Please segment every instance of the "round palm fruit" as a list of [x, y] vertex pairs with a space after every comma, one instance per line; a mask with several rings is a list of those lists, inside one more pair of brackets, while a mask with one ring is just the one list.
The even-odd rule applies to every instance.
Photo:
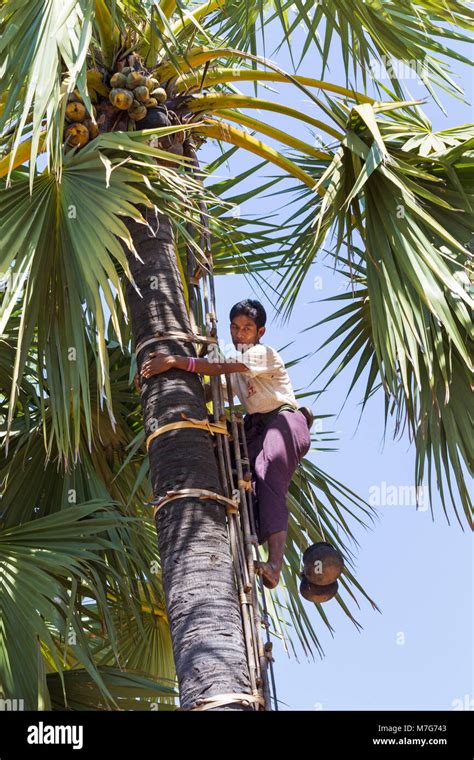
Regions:
[[159, 87], [160, 85], [159, 81], [156, 79], [152, 77], [148, 77], [146, 81], [146, 85], [149, 90], [151, 91]]
[[337, 581], [324, 586], [317, 585], [310, 582], [303, 576], [300, 585], [300, 593], [308, 601], [316, 603], [323, 603], [333, 598], [337, 593], [338, 589], [338, 585]]
[[154, 98], [149, 98], [148, 100], [144, 101], [144, 105], [148, 108], [152, 107], [156, 107], [158, 105], [158, 101]]
[[158, 87], [153, 90], [151, 94], [159, 103], [162, 103], [166, 101], [168, 96], [166, 91], [164, 88]]
[[85, 119], [83, 123], [87, 128], [89, 132], [89, 140], [93, 139], [99, 135], [99, 129], [97, 124], [94, 120], [90, 119]]
[[80, 123], [74, 123], [67, 127], [64, 134], [65, 138], [67, 144], [74, 147], [81, 147], [85, 145], [89, 140], [89, 131], [85, 125]]
[[117, 72], [111, 77], [110, 82], [110, 88], [125, 88], [127, 84], [127, 75], [122, 72]]
[[150, 92], [146, 86], [139, 86], [134, 89], [133, 94], [136, 99], [141, 102], [144, 103], [148, 100], [150, 96]]
[[128, 114], [131, 119], [135, 121], [139, 121], [145, 118], [147, 114], [147, 108], [143, 104], [139, 102], [134, 100], [132, 107], [128, 109]]
[[122, 69], [120, 73], [121, 73], [124, 75], [128, 76], [128, 74], [130, 74], [132, 70], [132, 68], [128, 66], [127, 66], [123, 68]]
[[82, 122], [86, 116], [86, 110], [84, 105], [80, 102], [76, 101], [72, 101], [67, 104], [66, 109], [66, 116], [69, 121], [74, 122]]
[[319, 542], [307, 548], [303, 555], [304, 574], [309, 582], [321, 586], [326, 586], [335, 582], [343, 570], [344, 562], [342, 555], [330, 544], [326, 542]]
[[109, 96], [110, 102], [116, 107], [122, 110], [128, 110], [132, 106], [133, 102], [133, 94], [126, 89], [119, 88], [115, 88], [110, 91]]
[[130, 90], [140, 86], [146, 86], [146, 77], [141, 74], [141, 72], [133, 71], [128, 74], [127, 79], [127, 86]]

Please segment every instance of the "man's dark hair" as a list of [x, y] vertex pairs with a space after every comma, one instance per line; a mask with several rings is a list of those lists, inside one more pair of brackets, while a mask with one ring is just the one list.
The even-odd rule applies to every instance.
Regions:
[[235, 304], [231, 309], [229, 317], [232, 323], [233, 318], [240, 315], [244, 315], [249, 317], [256, 323], [257, 329], [261, 327], [265, 326], [267, 316], [263, 305], [258, 301], [250, 299], [245, 299]]

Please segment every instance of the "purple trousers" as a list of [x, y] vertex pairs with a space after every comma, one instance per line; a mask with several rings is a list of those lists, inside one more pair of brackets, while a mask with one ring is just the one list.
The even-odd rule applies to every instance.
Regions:
[[288, 529], [288, 510], [286, 501], [289, 485], [294, 472], [300, 461], [310, 449], [311, 441], [306, 419], [301, 412], [285, 410], [273, 416], [262, 431], [262, 413], [247, 414], [244, 419], [244, 424], [252, 476], [252, 491], [258, 540], [259, 544], [263, 544], [272, 533]]

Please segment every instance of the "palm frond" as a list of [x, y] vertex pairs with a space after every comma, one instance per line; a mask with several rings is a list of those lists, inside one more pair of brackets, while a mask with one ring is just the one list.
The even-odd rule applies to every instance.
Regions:
[[46, 683], [38, 678], [39, 641], [46, 648], [57, 672], [62, 673], [62, 651], [70, 648], [75, 658], [86, 670], [103, 695], [110, 699], [111, 695], [91, 659], [91, 648], [82, 622], [79, 589], [95, 599], [112, 642], [116, 640], [107, 609], [107, 585], [120, 586], [124, 580], [104, 561], [103, 552], [109, 548], [125, 555], [129, 518], [123, 517], [103, 502], [95, 501], [62, 510], [56, 514], [32, 519], [25, 524], [3, 529], [0, 533], [0, 607], [2, 624], [0, 628], [1, 674], [0, 684], [4, 695], [23, 699], [27, 709], [50, 709]]
[[[1, 92], [6, 94], [4, 107], [0, 113], [0, 133], [11, 120], [17, 119], [10, 155], [8, 174], [12, 170], [16, 153], [22, 141], [31, 132], [30, 165], [30, 184], [33, 180], [40, 138], [45, 118], [48, 123], [45, 139], [46, 150], [59, 170], [61, 162], [64, 117], [67, 93], [72, 91], [76, 83], [90, 107], [90, 100], [86, 94], [86, 58], [92, 35], [92, 3], [88, 0], [66, 0], [62, 3], [46, 0], [30, 3], [19, 0], [9, 0], [0, 7], [0, 25], [5, 31], [0, 40], [0, 57], [3, 63]], [[32, 118], [31, 125], [27, 119], [31, 113]]]
[[[335, 151], [332, 163], [319, 177], [317, 185], [325, 191], [322, 202], [305, 191], [299, 191], [299, 200], [306, 198], [308, 202], [298, 210], [297, 215], [305, 214], [286, 260], [293, 263], [292, 271], [284, 274], [281, 284], [283, 294], [280, 305], [285, 307], [284, 315], [288, 316], [305, 275], [317, 252], [333, 229], [336, 234], [336, 251], [351, 241], [357, 232], [367, 245], [367, 258], [371, 257], [375, 267], [384, 249], [395, 253], [409, 278], [439, 319], [446, 320], [442, 288], [459, 296], [460, 302], [454, 307], [464, 326], [468, 325], [466, 305], [470, 305], [470, 298], [453, 276], [459, 265], [460, 254], [469, 260], [470, 252], [455, 238], [460, 225], [469, 228], [472, 202], [468, 197], [469, 193], [459, 189], [462, 182], [469, 184], [472, 127], [459, 128], [445, 138], [456, 141], [457, 151], [451, 154], [452, 148], [419, 156], [418, 145], [409, 148], [409, 143], [417, 134], [431, 141], [429, 125], [420, 123], [419, 115], [409, 110], [401, 115], [392, 109], [365, 104], [348, 109], [347, 135]], [[292, 160], [310, 174], [312, 164], [305, 158], [292, 156]], [[458, 334], [452, 329], [452, 336], [462, 354], [467, 358]], [[432, 279], [437, 297], [428, 299]], [[438, 212], [443, 214], [444, 226], [437, 221]], [[461, 169], [465, 152], [465, 165]]]
[[[397, 68], [397, 62], [402, 62], [423, 82], [432, 96], [440, 105], [435, 88], [439, 88], [457, 96], [462, 95], [462, 89], [450, 76], [449, 59], [470, 64], [470, 59], [462, 55], [451, 42], [472, 42], [469, 32], [473, 21], [473, 13], [466, 3], [456, 0], [443, 3], [427, 0], [423, 2], [383, 0], [357, 0], [349, 5], [345, 0], [321, 0], [315, 4], [312, 0], [260, 0], [250, 5], [244, 0], [227, 0], [218, 10], [210, 3], [207, 18], [200, 17], [206, 32], [226, 41], [230, 46], [255, 53], [260, 45], [266, 46], [266, 32], [269, 26], [279, 24], [282, 30], [280, 43], [269, 53], [274, 56], [285, 43], [295, 68], [299, 67], [308, 54], [318, 52], [322, 79], [328, 64], [330, 51], [337, 45], [341, 52], [347, 83], [361, 78], [365, 89], [369, 78], [373, 78], [381, 92], [388, 91], [383, 79], [389, 79], [396, 98], [403, 99], [405, 94]], [[293, 59], [292, 36], [299, 27], [304, 27], [306, 34], [299, 61]], [[440, 56], [447, 58], [449, 62], [442, 62]]]
[[[472, 528], [472, 500], [468, 489], [474, 455], [470, 431], [473, 420], [470, 412], [471, 372], [450, 342], [442, 323], [433, 317], [417, 295], [409, 281], [403, 282], [394, 272], [388, 288], [382, 289], [379, 282], [371, 284], [368, 273], [371, 265], [366, 263], [362, 251], [353, 249], [358, 255], [358, 260], [342, 259], [347, 268], [339, 271], [349, 279], [349, 267], [356, 287], [350, 292], [323, 299], [332, 303], [343, 302], [341, 307], [306, 331], [335, 320], [339, 326], [317, 350], [336, 343], [336, 348], [315, 379], [331, 366], [333, 372], [321, 391], [326, 390], [340, 372], [356, 363], [346, 397], [353, 391], [358, 381], [365, 377], [366, 383], [361, 406], [361, 416], [370, 397], [382, 387], [385, 392], [385, 430], [390, 413], [394, 418], [394, 437], [399, 436], [406, 430], [415, 448], [414, 482], [417, 495], [428, 481], [431, 513], [434, 518], [434, 478], [446, 518], [449, 522], [449, 506], [453, 511], [459, 524], [464, 527], [458, 508], [461, 504], [465, 522]], [[472, 355], [472, 338], [467, 334], [464, 339], [468, 353]]]
[[[90, 444], [92, 426], [87, 351], [91, 345], [97, 356], [96, 385], [98, 397], [104, 400], [113, 422], [112, 396], [105, 340], [105, 308], [109, 309], [119, 343], [123, 345], [118, 319], [127, 312], [121, 279], [122, 274], [132, 281], [125, 250], [136, 254], [123, 216], [147, 223], [137, 207], [153, 209], [157, 205], [168, 212], [184, 235], [185, 222], [194, 217], [200, 226], [193, 199], [209, 196], [192, 177], [182, 176], [177, 185], [175, 170], [156, 166], [152, 157], [172, 155], [145, 144], [149, 136], [137, 132], [132, 134], [104, 134], [74, 155], [70, 153], [65, 160], [61, 181], [47, 171], [35, 177], [30, 191], [27, 172], [21, 168], [12, 174], [13, 186], [0, 191], [3, 246], [0, 267], [12, 285], [3, 293], [0, 305], [0, 334], [5, 332], [9, 317], [22, 297], [22, 317], [16, 338], [17, 351], [13, 369], [7, 429], [12, 424], [18, 384], [31, 348], [30, 360], [35, 362], [41, 391], [60, 401], [51, 406], [52, 418], [47, 447], [56, 439], [59, 453], [66, 461], [77, 456], [81, 431], [81, 414], [85, 415], [87, 436]], [[45, 303], [50, 303], [49, 320], [45, 323], [42, 308]]]
[[[175, 709], [174, 705], [178, 695], [173, 682], [168, 682], [163, 678], [155, 680], [139, 672], [135, 673], [130, 671], [125, 672], [116, 668], [106, 667], [100, 667], [99, 672], [110, 694], [114, 697], [117, 707], [122, 710], [155, 711], [165, 711]], [[58, 674], [48, 673], [46, 677], [46, 681], [51, 703], [51, 710], [63, 711], [66, 705], [68, 710], [79, 711], [89, 711], [106, 710], [110, 706], [85, 669], [71, 669], [64, 672], [64, 692]]]

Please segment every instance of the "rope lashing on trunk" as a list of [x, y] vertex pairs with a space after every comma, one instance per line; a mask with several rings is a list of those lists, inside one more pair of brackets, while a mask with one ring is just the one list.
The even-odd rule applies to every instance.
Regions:
[[177, 708], [177, 711], [203, 711], [230, 704], [242, 704], [247, 705], [251, 703], [255, 703], [264, 706], [263, 698], [257, 692], [253, 694], [241, 693], [230, 693], [214, 695], [210, 697], [198, 699], [192, 707], [186, 708], [181, 707]]
[[171, 430], [182, 428], [199, 428], [207, 430], [209, 433], [213, 434], [218, 433], [224, 435], [229, 435], [228, 429], [225, 423], [215, 422], [209, 422], [207, 417], [200, 420], [188, 417], [184, 413], [180, 413], [186, 420], [168, 423], [160, 427], [148, 436], [146, 440], [146, 447], [148, 452], [151, 441], [160, 435]]
[[[190, 708], [186, 708], [190, 711], [200, 711], [207, 710], [226, 705], [236, 703], [247, 705], [252, 703], [264, 706], [264, 701], [261, 695], [257, 691], [255, 694], [235, 693], [231, 693], [216, 695], [210, 697], [197, 700], [194, 706]], [[179, 708], [179, 710], [187, 710], [184, 708]]]
[[165, 496], [158, 500], [154, 500], [146, 503], [155, 506], [153, 517], [155, 517], [156, 513], [165, 503], [178, 498], [195, 497], [200, 499], [204, 499], [214, 500], [220, 502], [225, 505], [227, 513], [234, 513], [238, 512], [240, 501], [240, 493], [236, 488], [232, 498], [227, 498], [221, 494], [204, 489], [194, 488], [186, 488], [188, 489], [174, 490], [167, 491]]
[[154, 337], [145, 338], [136, 345], [135, 352], [136, 356], [146, 347], [160, 340], [182, 340], [194, 343], [210, 344], [217, 343], [217, 339], [212, 336], [206, 336], [185, 332], [176, 331], [167, 333], [161, 332], [156, 333]]

